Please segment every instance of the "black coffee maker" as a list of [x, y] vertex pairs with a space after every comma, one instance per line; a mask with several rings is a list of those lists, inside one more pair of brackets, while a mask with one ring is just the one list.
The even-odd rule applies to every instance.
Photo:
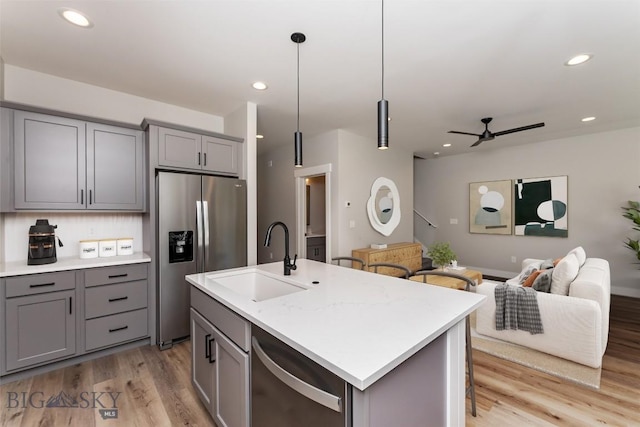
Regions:
[[56, 243], [55, 230], [58, 225], [50, 225], [47, 219], [37, 219], [35, 225], [29, 227], [29, 237], [28, 265], [38, 265], [54, 263], [57, 261], [56, 252]]

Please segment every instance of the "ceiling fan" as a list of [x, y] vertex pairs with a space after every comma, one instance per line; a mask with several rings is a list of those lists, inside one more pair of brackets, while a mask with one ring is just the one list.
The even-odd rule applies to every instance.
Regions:
[[448, 133], [460, 134], [467, 135], [477, 136], [479, 139], [470, 147], [474, 147], [485, 141], [493, 140], [495, 137], [503, 135], [527, 130], [539, 127], [543, 127], [545, 125], [544, 122], [521, 127], [511, 129], [497, 132], [494, 133], [488, 130], [488, 124], [492, 121], [491, 117], [480, 119], [485, 125], [485, 130], [482, 134], [478, 134], [458, 131], [449, 131]]

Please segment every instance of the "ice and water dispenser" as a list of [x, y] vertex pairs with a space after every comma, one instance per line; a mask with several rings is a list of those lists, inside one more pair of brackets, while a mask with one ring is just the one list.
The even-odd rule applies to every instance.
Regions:
[[184, 262], [193, 261], [193, 231], [186, 230], [188, 231], [169, 231], [169, 263]]

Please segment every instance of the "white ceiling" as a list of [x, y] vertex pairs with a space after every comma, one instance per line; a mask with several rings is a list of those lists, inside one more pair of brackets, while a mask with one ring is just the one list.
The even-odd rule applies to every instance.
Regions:
[[[173, 0], [52, 1], [0, 0], [0, 53], [5, 63], [222, 116], [250, 101], [258, 104], [258, 131], [266, 137], [258, 143], [260, 151], [292, 142], [296, 124], [296, 44], [289, 39], [292, 32], [303, 32], [308, 40], [300, 46], [300, 128], [306, 140], [321, 132], [341, 128], [372, 138], [376, 138], [376, 105], [381, 96], [381, 0]], [[390, 147], [402, 146], [423, 157], [431, 157], [435, 150], [446, 156], [472, 150], [489, 150], [513, 145], [640, 125], [640, 0], [468, 0], [464, 1], [388, 0], [384, 3], [385, 39], [385, 97], [390, 103]], [[494, 132], [544, 121], [545, 127], [499, 137], [470, 150], [475, 137], [447, 134], [448, 130], [482, 133], [481, 117], [494, 117], [490, 129]], [[57, 8], [64, 6], [84, 11], [94, 23], [93, 29], [80, 29], [59, 18]], [[574, 68], [562, 64], [576, 53], [593, 53], [594, 59]], [[270, 89], [260, 93], [250, 86], [256, 80], [266, 81]], [[594, 115], [598, 119], [585, 125], [579, 119]]]

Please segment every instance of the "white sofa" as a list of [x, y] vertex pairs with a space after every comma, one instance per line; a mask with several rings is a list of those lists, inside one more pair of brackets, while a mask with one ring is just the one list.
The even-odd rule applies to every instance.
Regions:
[[[477, 287], [477, 292], [487, 296], [484, 304], [476, 310], [476, 330], [478, 334], [521, 345], [595, 368], [600, 367], [608, 339], [610, 296], [610, 272], [608, 260], [596, 258], [586, 258], [575, 279], [570, 283], [568, 295], [564, 295], [541, 292], [536, 293], [544, 333], [534, 335], [522, 330], [496, 330], [495, 312], [496, 308], [494, 293], [497, 282], [486, 281]], [[523, 271], [530, 264], [541, 260], [527, 259], [523, 261]]]

